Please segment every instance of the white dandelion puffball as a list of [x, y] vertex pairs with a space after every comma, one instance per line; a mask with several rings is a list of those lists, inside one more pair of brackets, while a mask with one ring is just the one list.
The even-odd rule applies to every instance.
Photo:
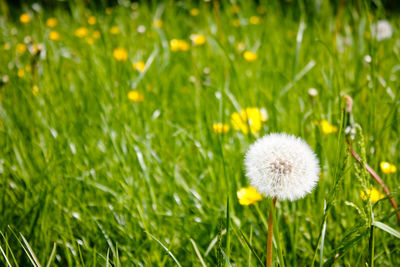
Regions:
[[280, 200], [295, 200], [304, 197], [306, 194], [311, 192], [318, 182], [320, 169], [319, 165], [319, 161], [309, 145], [300, 138], [293, 135], [288, 135], [284, 133], [272, 133], [261, 138], [251, 145], [246, 154], [245, 159], [245, 163], [246, 173], [251, 185], [257, 189], [260, 193], [273, 198], [275, 197]]
[[379, 42], [380, 41], [391, 38], [393, 34], [393, 30], [391, 24], [386, 20], [381, 20], [376, 23], [377, 24], [372, 25], [372, 32], [374, 36], [376, 33], [376, 38]]

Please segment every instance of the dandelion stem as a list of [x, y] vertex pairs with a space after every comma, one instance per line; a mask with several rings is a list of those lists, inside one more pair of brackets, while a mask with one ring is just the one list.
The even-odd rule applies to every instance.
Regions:
[[[379, 176], [366, 162], [362, 162], [362, 160], [358, 154], [354, 151], [348, 139], [346, 140], [347, 144], [353, 157], [358, 161], [360, 165], [365, 166], [366, 169], [371, 175], [378, 184], [382, 187], [383, 191], [387, 194], [388, 198], [392, 205], [395, 210], [397, 210], [398, 206], [396, 202], [392, 196], [391, 197], [390, 192], [386, 185], [384, 184], [382, 179]], [[398, 221], [399, 226], [400, 224], [400, 211], [396, 213], [396, 214]]]
[[272, 265], [272, 249], [273, 231], [273, 221], [274, 213], [276, 202], [276, 196], [272, 201], [272, 205], [269, 212], [268, 230], [267, 243], [267, 252], [266, 265], [267, 267], [271, 267]]

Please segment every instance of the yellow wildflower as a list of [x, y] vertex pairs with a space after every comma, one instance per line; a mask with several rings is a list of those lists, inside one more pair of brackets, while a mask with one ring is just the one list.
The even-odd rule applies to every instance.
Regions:
[[29, 14], [25, 13], [21, 15], [20, 18], [20, 22], [24, 23], [25, 24], [29, 22], [30, 22], [31, 18], [31, 16]]
[[231, 9], [232, 13], [237, 14], [239, 13], [240, 9], [241, 8], [237, 5], [232, 5]]
[[89, 45], [93, 45], [94, 43], [94, 39], [90, 37], [88, 37], [87, 39], [86, 37], [86, 41]]
[[99, 39], [101, 35], [100, 31], [97, 30], [93, 32], [92, 37], [95, 39]]
[[198, 16], [200, 12], [198, 8], [192, 8], [190, 11], [191, 16]]
[[139, 62], [135, 62], [133, 65], [133, 68], [138, 71], [140, 72], [144, 72], [145, 68], [145, 63], [142, 61], [137, 61]]
[[114, 35], [116, 35], [120, 33], [120, 30], [118, 26], [112, 26], [110, 29], [110, 33]]
[[257, 16], [251, 16], [249, 20], [250, 23], [254, 25], [260, 24], [261, 22], [261, 18]]
[[193, 44], [197, 45], [201, 45], [205, 43], [206, 41], [206, 37], [204, 35], [200, 34], [193, 34], [190, 36], [190, 40], [191, 39]]
[[241, 189], [237, 191], [237, 196], [240, 204], [243, 205], [250, 205], [262, 200], [262, 195], [253, 187], [250, 186], [246, 188], [241, 188]]
[[19, 54], [24, 54], [26, 52], [27, 48], [27, 46], [25, 44], [21, 43], [20, 43], [16, 45], [16, 52]]
[[39, 91], [39, 89], [37, 85], [34, 85], [32, 89], [32, 93], [35, 95], [37, 95]]
[[189, 45], [185, 40], [173, 39], [170, 42], [170, 46], [172, 51], [187, 51], [189, 49]]
[[97, 22], [96, 17], [92, 16], [91, 16], [88, 18], [88, 24], [92, 25], [96, 24], [96, 20]]
[[367, 200], [369, 198], [371, 202], [372, 203], [374, 204], [375, 203], [386, 196], [386, 195], [379, 192], [376, 188], [371, 188], [373, 189], [368, 189], [366, 193], [363, 191], [362, 190], [360, 195], [363, 200]]
[[153, 21], [153, 27], [157, 28], [161, 28], [163, 24], [163, 21], [159, 19], [157, 19]]
[[17, 76], [21, 78], [25, 76], [25, 71], [22, 67], [21, 69], [18, 69]]
[[213, 123], [213, 129], [215, 133], [219, 134], [228, 133], [230, 128], [228, 124], [218, 123]]
[[244, 59], [249, 62], [255, 61], [257, 58], [257, 54], [254, 53], [249, 51], [245, 51], [243, 55]]
[[81, 38], [85, 37], [88, 33], [88, 29], [84, 27], [82, 27], [78, 28], [75, 32], [75, 36], [76, 36], [80, 38]]
[[25, 71], [28, 72], [30, 72], [32, 68], [31, 69], [31, 65], [26, 65], [25, 67]]
[[128, 55], [127, 51], [123, 48], [119, 47], [119, 48], [114, 49], [113, 53], [113, 57], [117, 60], [119, 61], [123, 61], [127, 60], [128, 56]]
[[105, 9], [105, 13], [108, 15], [110, 15], [112, 12], [112, 8], [109, 7]]
[[49, 39], [56, 41], [60, 39], [60, 36], [58, 32], [56, 31], [50, 31], [49, 35]]
[[395, 165], [391, 164], [388, 162], [381, 162], [380, 165], [380, 167], [383, 173], [387, 174], [391, 174], [396, 173], [397, 169]]
[[142, 94], [136, 90], [133, 90], [128, 93], [128, 99], [132, 101], [133, 102], [141, 102], [145, 99], [144, 98], [143, 94]]
[[52, 28], [56, 26], [57, 26], [58, 22], [59, 21], [55, 18], [50, 18], [46, 20], [46, 26], [50, 28]]
[[240, 20], [238, 19], [236, 19], [232, 21], [232, 26], [237, 27], [241, 26], [240, 25]]
[[250, 126], [250, 129], [251, 133], [256, 133], [260, 131], [263, 122], [267, 121], [267, 113], [265, 109], [253, 108], [248, 108], [241, 110], [240, 113], [236, 112], [233, 113], [231, 117], [231, 121], [232, 125], [236, 130], [240, 130], [245, 134], [247, 134]]
[[334, 126], [331, 124], [326, 120], [322, 120], [320, 124], [321, 126], [322, 131], [324, 134], [328, 134], [332, 133], [337, 132], [338, 128], [335, 126]]
[[6, 43], [3, 45], [3, 49], [5, 50], [9, 50], [11, 47], [10, 43]]

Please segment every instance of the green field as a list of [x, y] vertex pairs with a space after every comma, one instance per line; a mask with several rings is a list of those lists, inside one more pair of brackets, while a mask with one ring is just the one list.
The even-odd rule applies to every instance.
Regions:
[[[1, 0], [0, 9], [0, 266], [149, 266], [257, 266], [265, 263], [266, 255], [268, 211], [272, 201], [268, 197], [249, 205], [239, 204], [237, 190], [249, 186], [244, 167], [244, 156], [250, 144], [269, 132], [285, 132], [302, 137], [316, 153], [321, 165], [320, 181], [312, 193], [297, 201], [278, 201], [274, 232], [273, 266], [400, 266], [400, 226], [388, 197], [400, 202], [400, 122], [400, 16], [376, 1], [337, 1], [258, 1], [159, 1], [132, 3], [124, 1], [108, 6], [88, 1], [70, 1], [49, 7], [44, 4], [10, 6]], [[348, 153], [347, 138], [356, 152], [374, 169], [392, 193], [388, 196], [366, 170]], [[389, 21], [389, 33], [382, 38], [378, 21]], [[345, 94], [353, 99], [352, 113], [345, 113]], [[349, 136], [345, 127], [353, 127]]]

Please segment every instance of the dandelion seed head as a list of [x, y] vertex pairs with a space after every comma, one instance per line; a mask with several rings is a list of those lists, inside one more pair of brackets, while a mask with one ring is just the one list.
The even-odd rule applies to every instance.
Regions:
[[306, 194], [311, 192], [317, 183], [320, 171], [319, 162], [314, 153], [308, 144], [300, 138], [282, 133], [273, 133], [258, 139], [255, 143], [251, 145], [245, 157], [245, 163], [246, 173], [251, 185], [257, 189], [261, 194], [272, 197], [276, 197], [280, 200], [295, 200], [304, 197]]

